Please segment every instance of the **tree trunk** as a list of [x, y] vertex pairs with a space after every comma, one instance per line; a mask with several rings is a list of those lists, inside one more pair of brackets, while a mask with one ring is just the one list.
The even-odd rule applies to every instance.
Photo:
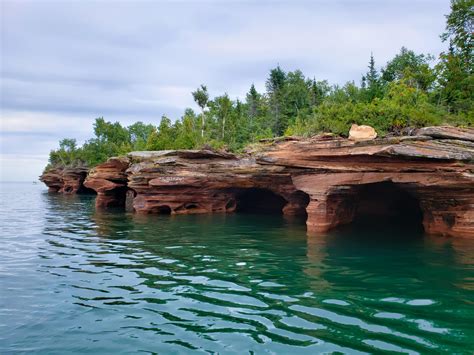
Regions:
[[204, 136], [204, 108], [202, 111], [201, 121], [202, 119], [201, 134], [202, 139]]
[[225, 130], [225, 116], [223, 117], [222, 132], [222, 140], [224, 140]]

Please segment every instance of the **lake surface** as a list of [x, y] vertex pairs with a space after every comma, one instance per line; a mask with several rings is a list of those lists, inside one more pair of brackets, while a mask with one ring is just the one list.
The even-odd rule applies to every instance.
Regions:
[[372, 231], [348, 228], [327, 235], [307, 238], [303, 221], [288, 221], [278, 216], [238, 215], [196, 216], [139, 216], [121, 212], [97, 213], [94, 209], [94, 196], [67, 197], [48, 194], [43, 186], [24, 183], [1, 183], [0, 203], [0, 353], [38, 353], [57, 354], [80, 353], [101, 354], [136, 353], [309, 354], [338, 352], [343, 353], [471, 353], [474, 348], [474, 240], [424, 236], [420, 233], [378, 227]]

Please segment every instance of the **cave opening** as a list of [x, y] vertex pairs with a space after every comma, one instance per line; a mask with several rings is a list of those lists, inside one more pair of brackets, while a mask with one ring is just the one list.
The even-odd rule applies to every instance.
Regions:
[[233, 200], [227, 204], [235, 204], [235, 211], [239, 213], [273, 214], [283, 214], [283, 209], [287, 202], [283, 197], [267, 189], [259, 188], [249, 188], [235, 194], [235, 203]]
[[405, 189], [394, 183], [390, 182], [381, 182], [379, 183], [366, 184], [355, 187], [352, 224], [358, 227], [374, 229], [389, 228], [404, 229], [409, 228], [413, 230], [423, 230], [422, 224], [423, 214], [418, 199]]
[[150, 209], [150, 213], [155, 214], [170, 215], [172, 211], [172, 209], [167, 205], [159, 205], [161, 206], [152, 207], [154, 208]]
[[97, 192], [95, 190], [88, 188], [83, 185], [81, 185], [81, 186], [77, 192], [77, 194], [92, 195], [97, 195]]

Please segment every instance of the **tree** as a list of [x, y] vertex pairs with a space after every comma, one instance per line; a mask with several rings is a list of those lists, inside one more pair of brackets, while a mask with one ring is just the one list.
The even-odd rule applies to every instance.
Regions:
[[130, 143], [130, 132], [118, 122], [111, 122], [105, 121], [103, 117], [95, 119], [94, 128], [94, 132], [97, 138], [101, 141], [115, 144], [119, 145], [126, 144]]
[[223, 142], [225, 139], [226, 120], [231, 113], [232, 107], [232, 102], [229, 97], [227, 93], [226, 92], [223, 96], [217, 97], [214, 101], [214, 103], [216, 110], [217, 119], [220, 124], [221, 128], [221, 134], [220, 138]]
[[399, 54], [398, 54], [391, 60], [387, 64], [382, 70], [381, 79], [387, 83], [389, 82], [403, 80], [407, 83], [426, 92], [431, 88], [436, 78], [434, 71], [430, 67], [429, 62], [433, 60], [433, 56], [421, 54], [418, 55], [404, 47], [402, 47]]
[[320, 105], [323, 101], [324, 99], [330, 91], [330, 87], [327, 81], [325, 80], [321, 81], [317, 81], [314, 77], [310, 85], [310, 98], [311, 106], [316, 106]]
[[50, 151], [49, 162], [52, 166], [60, 166], [65, 167], [77, 163], [79, 158], [78, 154], [77, 141], [74, 139], [68, 138], [64, 138], [59, 143], [59, 149]]
[[278, 65], [277, 68], [271, 70], [270, 75], [266, 82], [267, 94], [268, 92], [270, 107], [270, 112], [272, 115], [272, 120], [273, 122], [272, 127], [274, 134], [278, 135], [282, 135], [286, 127], [285, 120], [283, 116], [282, 109], [282, 105], [284, 97], [284, 89], [286, 81], [286, 73]]
[[82, 153], [88, 165], [93, 166], [106, 160], [110, 157], [121, 155], [131, 151], [133, 147], [129, 130], [118, 122], [111, 122], [105, 121], [103, 117], [95, 119], [94, 128], [95, 138], [89, 139], [82, 147], [83, 152]]
[[146, 148], [146, 144], [150, 135], [155, 129], [153, 125], [149, 124], [145, 124], [139, 121], [127, 127], [130, 135], [130, 139], [134, 150], [142, 150]]
[[446, 31], [441, 36], [442, 41], [445, 42], [449, 40], [450, 44], [453, 48], [453, 53], [461, 58], [461, 64], [466, 70], [468, 72], [472, 74], [474, 65], [474, 57], [473, 53], [474, 45], [474, 4], [473, 0], [451, 0], [451, 10], [450, 14], [446, 16], [447, 20], [446, 27]]
[[258, 113], [259, 104], [261, 95], [258, 93], [254, 85], [255, 84], [252, 84], [250, 89], [246, 96], [246, 100], [248, 107], [248, 112], [249, 118], [253, 121], [257, 115]]
[[69, 153], [69, 152], [73, 152], [77, 150], [77, 143], [76, 139], [72, 139], [64, 138], [66, 139], [62, 139], [59, 143], [60, 150], [62, 150]]
[[374, 98], [382, 96], [382, 90], [378, 72], [375, 67], [375, 62], [373, 54], [371, 53], [369, 64], [369, 69], [365, 76], [363, 76], [362, 81], [365, 88], [366, 98], [368, 102], [372, 101]]
[[238, 150], [242, 148], [249, 143], [252, 139], [252, 134], [255, 134], [255, 130], [254, 121], [250, 119], [247, 113], [248, 109], [244, 103], [237, 99], [235, 104], [232, 109], [230, 117], [231, 125], [232, 125], [231, 138], [232, 139], [228, 140], [230, 144], [229, 147], [232, 150]]
[[310, 86], [311, 82], [306, 79], [300, 69], [293, 72], [288, 72], [286, 80], [285, 90], [285, 94], [283, 102], [283, 110], [287, 121], [284, 126], [285, 130], [289, 124], [294, 122], [294, 121], [300, 114], [304, 116], [308, 114], [310, 110], [311, 102]]
[[199, 135], [195, 129], [197, 119], [195, 112], [191, 109], [187, 108], [185, 112], [180, 121], [175, 122], [175, 126], [176, 134], [175, 147], [181, 149], [189, 149], [196, 148], [198, 145]]
[[175, 127], [171, 124], [171, 120], [165, 116], [162, 116], [159, 127], [153, 129], [147, 140], [146, 145], [146, 150], [169, 150], [175, 148], [176, 132]]
[[209, 96], [206, 85], [201, 85], [196, 91], [192, 92], [192, 97], [193, 95], [194, 100], [202, 110], [201, 123], [201, 138], [205, 137], [204, 136], [204, 132], [205, 120], [204, 111], [207, 106], [209, 100]]
[[474, 37], [474, 5], [472, 0], [451, 0], [451, 11], [447, 17], [446, 31], [440, 36], [444, 43], [449, 40], [449, 51], [441, 53], [440, 57], [440, 61], [437, 67], [438, 73], [439, 95], [440, 100], [447, 106], [449, 111], [466, 113], [474, 111], [474, 57], [473, 53]]

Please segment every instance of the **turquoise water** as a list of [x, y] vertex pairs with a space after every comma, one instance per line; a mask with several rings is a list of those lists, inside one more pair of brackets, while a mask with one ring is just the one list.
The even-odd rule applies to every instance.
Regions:
[[95, 213], [93, 196], [71, 197], [48, 195], [42, 185], [3, 183], [1, 189], [0, 236], [0, 354], [21, 353], [65, 354], [72, 353], [108, 354], [129, 353], [313, 354], [318, 353], [471, 353], [474, 348], [474, 240], [428, 237], [416, 232], [377, 229], [371, 232], [349, 228], [323, 236], [307, 238], [303, 221], [289, 221], [277, 216], [235, 215], [219, 216], [138, 216], [121, 212]]

